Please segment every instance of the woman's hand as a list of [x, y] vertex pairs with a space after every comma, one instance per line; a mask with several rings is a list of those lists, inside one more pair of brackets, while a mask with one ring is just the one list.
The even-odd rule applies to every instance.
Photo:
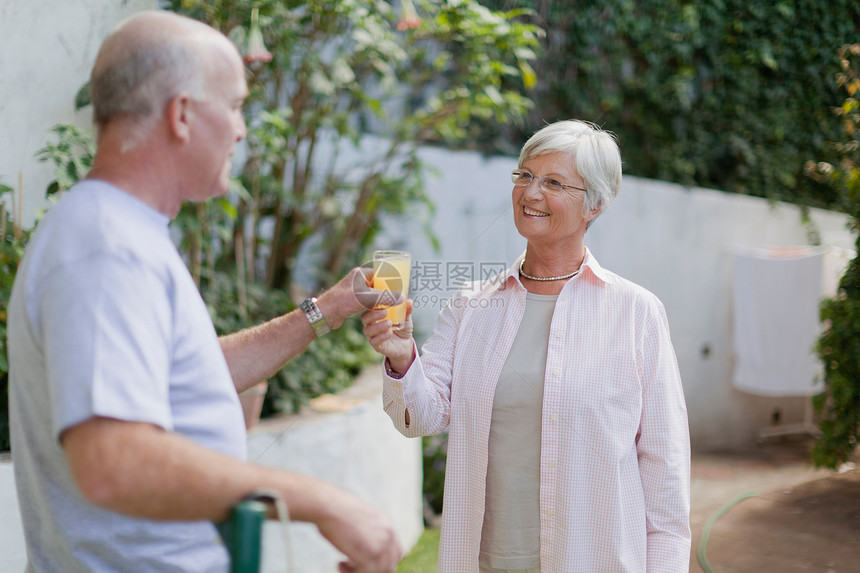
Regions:
[[408, 370], [414, 359], [413, 351], [414, 343], [412, 338], [413, 328], [412, 315], [413, 303], [410, 299], [407, 303], [406, 319], [400, 329], [393, 329], [391, 321], [387, 319], [387, 313], [386, 309], [371, 310], [367, 311], [360, 316], [364, 326], [363, 333], [375, 350], [389, 359], [391, 369], [396, 373], [403, 374]]

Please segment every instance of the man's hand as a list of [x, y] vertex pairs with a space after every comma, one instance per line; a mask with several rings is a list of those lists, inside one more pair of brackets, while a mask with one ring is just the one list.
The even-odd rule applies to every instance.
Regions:
[[[240, 392], [273, 375], [290, 360], [301, 353], [316, 337], [303, 312], [298, 309], [273, 319], [263, 324], [220, 337], [219, 341], [236, 388]], [[378, 306], [384, 307], [403, 302], [403, 294], [385, 290], [377, 290], [369, 286], [373, 274], [371, 269], [357, 267], [327, 291], [319, 295], [317, 304], [331, 330], [339, 328], [348, 317]]]
[[342, 562], [338, 569], [340, 573], [391, 573], [400, 561], [403, 553], [389, 517], [383, 512], [363, 502], [345, 491], [332, 488], [330, 503], [336, 510], [330, 517], [316, 522], [322, 535], [347, 557], [348, 561]]
[[164, 521], [220, 521], [226, 518], [231, 507], [250, 492], [260, 488], [280, 490], [293, 520], [314, 523], [323, 535], [349, 560], [340, 566], [340, 572], [391, 573], [403, 554], [388, 515], [347, 492], [318, 478], [250, 464], [202, 447], [182, 437], [150, 424], [96, 417], [65, 430], [60, 439], [68, 461], [71, 474], [85, 499], [99, 507], [131, 516]]
[[375, 289], [371, 287], [373, 273], [372, 269], [364, 267], [356, 267], [337, 283], [318, 297], [318, 305], [329, 327], [333, 329], [339, 328], [347, 318], [364, 311], [380, 307], [392, 306], [404, 302], [402, 293], [386, 290]]

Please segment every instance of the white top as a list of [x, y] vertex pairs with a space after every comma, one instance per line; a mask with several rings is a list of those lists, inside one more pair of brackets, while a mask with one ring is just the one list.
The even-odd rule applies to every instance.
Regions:
[[13, 459], [29, 557], [28, 571], [103, 572], [227, 571], [227, 555], [211, 523], [165, 523], [130, 518], [93, 506], [83, 499], [73, 481], [58, 438], [63, 430], [95, 416], [154, 424], [214, 450], [242, 459], [246, 457], [246, 437], [240, 404], [208, 312], [168, 233], [168, 218], [124, 192], [103, 182], [87, 181], [72, 187], [39, 223], [17, 275], [9, 310], [10, 406]]
[[546, 359], [551, 322], [557, 296], [527, 293], [525, 311], [515, 339], [496, 386], [489, 438], [486, 502], [481, 543], [480, 565], [500, 570], [520, 570], [540, 567], [540, 512], [539, 503], [541, 416]]

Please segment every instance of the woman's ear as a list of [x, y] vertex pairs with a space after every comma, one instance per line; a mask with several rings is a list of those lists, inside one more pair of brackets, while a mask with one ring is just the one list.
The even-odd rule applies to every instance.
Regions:
[[169, 130], [171, 135], [184, 144], [190, 142], [190, 133], [193, 114], [192, 105], [193, 101], [187, 92], [180, 92], [169, 101], [166, 107], [165, 112]]
[[587, 223], [589, 223], [595, 219], [600, 213], [601, 211], [599, 207], [594, 209], [593, 209], [587, 213], [584, 217]]

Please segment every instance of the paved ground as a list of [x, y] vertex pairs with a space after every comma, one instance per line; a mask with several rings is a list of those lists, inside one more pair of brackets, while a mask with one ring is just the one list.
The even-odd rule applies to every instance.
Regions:
[[[724, 455], [693, 455], [691, 488], [693, 544], [690, 573], [761, 573], [802, 571], [816, 573], [860, 573], [860, 468], [840, 472], [812, 469], [808, 464], [808, 452], [812, 440], [796, 438], [774, 438], [749, 451]], [[707, 542], [704, 548], [704, 567], [697, 556], [703, 535]]]

